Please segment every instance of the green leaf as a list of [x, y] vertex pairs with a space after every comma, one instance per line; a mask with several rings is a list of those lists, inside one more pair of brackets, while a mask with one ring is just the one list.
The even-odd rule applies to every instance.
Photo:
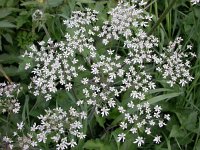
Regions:
[[1, 21], [0, 22], [0, 28], [15, 28], [16, 26], [12, 23], [5, 20]]
[[126, 140], [125, 141], [120, 148], [120, 150], [137, 150], [138, 148], [136, 144], [134, 143], [133, 142], [134, 137], [132, 136], [127, 137], [127, 134], [126, 136]]
[[122, 121], [124, 117], [124, 115], [122, 114], [118, 116], [111, 124], [111, 125], [115, 125]]
[[97, 140], [89, 140], [84, 144], [83, 148], [90, 150], [114, 150], [117, 149], [113, 146], [114, 145], [110, 143], [108, 144], [104, 142], [99, 140], [100, 139], [95, 139]]
[[104, 10], [104, 6], [105, 2], [98, 2], [95, 4], [95, 8], [94, 9], [100, 12], [102, 12]]
[[194, 111], [190, 112], [191, 111], [183, 111], [180, 113], [176, 113], [182, 127], [192, 132], [196, 132], [198, 131], [197, 126], [197, 121], [198, 113]]
[[[173, 93], [160, 95], [152, 98], [146, 101], [146, 102], [150, 102], [148, 103], [153, 104], [166, 99], [170, 99], [178, 96], [182, 94], [181, 92], [179, 93]], [[144, 101], [143, 103], [145, 103]]]
[[40, 4], [36, 1], [26, 1], [28, 2], [24, 2], [20, 5], [22, 6], [32, 5], [36, 5]]
[[[8, 66], [10, 67], [4, 67], [4, 70], [8, 76], [15, 76], [19, 75], [19, 72], [17, 67], [13, 66]], [[1, 76], [1, 72], [0, 74]]]
[[70, 9], [71, 13], [73, 11], [76, 5], [75, 0], [68, 0], [68, 2]]
[[118, 150], [120, 146], [120, 142], [118, 142], [118, 134], [122, 133], [121, 132], [119, 128], [111, 132], [111, 134], [114, 138], [115, 141], [117, 145]]
[[195, 146], [195, 150], [200, 150], [200, 138]]
[[0, 51], [2, 51], [2, 36], [0, 34]]
[[1, 56], [0, 54], [0, 64], [11, 64], [17, 62], [21, 61], [20, 60], [18, 56], [6, 54], [2, 54]]
[[12, 13], [12, 9], [10, 8], [0, 8], [0, 19], [5, 17], [11, 14]]
[[105, 118], [100, 116], [100, 115], [95, 114], [96, 121], [98, 122], [100, 126], [104, 128], [104, 123], [106, 122]]
[[[25, 121], [26, 119], [26, 117], [29, 118], [29, 96], [27, 95], [26, 94], [25, 101], [23, 108], [22, 115], [22, 120]], [[26, 115], [27, 115], [28, 116], [26, 116]]]
[[63, 90], [61, 92], [61, 90], [57, 92], [56, 97], [56, 101], [58, 105], [64, 109], [69, 109], [70, 107], [75, 105], [74, 98], [70, 93], [71, 92], [67, 92]]
[[153, 89], [148, 91], [149, 95], [150, 94], [161, 92], [174, 91], [171, 89], [163, 88], [159, 88], [157, 89]]
[[95, 1], [93, 0], [76, 0], [76, 2], [81, 3], [95, 3]]
[[0, 6], [4, 6], [6, 1], [8, 0], [0, 0]]
[[3, 36], [6, 40], [8, 42], [11, 44], [13, 44], [13, 41], [11, 35], [7, 33], [8, 34], [3, 34]]
[[16, 19], [16, 24], [18, 29], [19, 28], [24, 24], [30, 21], [28, 21], [29, 19], [28, 18], [30, 17], [30, 13], [29, 15], [27, 11], [22, 11]]
[[108, 9], [112, 9], [113, 8], [117, 5], [117, 1], [115, 0], [109, 0], [108, 3]]
[[174, 137], [175, 138], [180, 137], [184, 137], [187, 133], [185, 130], [181, 129], [178, 125], [174, 125], [172, 128], [171, 132], [170, 133], [170, 137]]
[[62, 4], [63, 2], [63, 0], [48, 0], [47, 3], [48, 6], [51, 7], [56, 7]]

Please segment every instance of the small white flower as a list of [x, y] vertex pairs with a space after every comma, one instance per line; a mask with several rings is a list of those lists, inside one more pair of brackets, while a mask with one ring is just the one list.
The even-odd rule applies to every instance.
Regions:
[[200, 3], [200, 0], [191, 0], [192, 5], [194, 5], [198, 3]]
[[106, 116], [110, 113], [107, 112], [111, 109], [109, 109], [105, 107], [104, 106], [101, 110], [101, 114], [102, 116]]
[[25, 70], [29, 69], [31, 66], [31, 64], [30, 63], [26, 63], [25, 68]]
[[146, 128], [146, 131], [145, 129], [146, 134], [151, 134], [151, 128]]
[[159, 120], [159, 124], [158, 122], [159, 127], [162, 127], [166, 125], [166, 122], [165, 124], [163, 120]]
[[125, 109], [121, 106], [119, 106], [118, 109], [120, 113], [124, 113], [125, 111]]
[[144, 138], [139, 136], [137, 138], [133, 143], [137, 143], [138, 147], [140, 147], [143, 143], [144, 145]]
[[164, 116], [164, 120], [165, 119], [169, 121], [170, 119], [170, 115], [169, 114], [165, 114]]
[[69, 142], [71, 143], [68, 143], [69, 146], [74, 147], [78, 144], [73, 140], [75, 139], [73, 139]]
[[123, 130], [127, 129], [127, 124], [128, 123], [122, 122], [121, 121], [120, 126]]
[[124, 142], [125, 140], [125, 138], [126, 134], [122, 133], [120, 134], [118, 134], [118, 136], [117, 141], [120, 142], [120, 141]]
[[18, 130], [22, 130], [24, 126], [23, 120], [21, 123], [17, 123], [17, 126]]
[[133, 134], [137, 133], [137, 128], [131, 128], [130, 130], [132, 133]]
[[153, 141], [157, 144], [159, 144], [161, 142], [160, 138], [161, 140], [161, 136], [158, 136], [158, 135], [154, 137]]

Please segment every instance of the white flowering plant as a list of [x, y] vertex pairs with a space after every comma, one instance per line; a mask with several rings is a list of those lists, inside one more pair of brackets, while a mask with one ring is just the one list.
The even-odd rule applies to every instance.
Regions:
[[[174, 2], [168, 3], [164, 6], [169, 6], [153, 26], [156, 17], [156, 13], [151, 12], [151, 7], [156, 8], [157, 2], [135, 0], [127, 1], [123, 0], [115, 3], [113, 7], [109, 9], [104, 9], [105, 5], [109, 6], [113, 2], [95, 2], [91, 1], [86, 8], [85, 4], [77, 1], [77, 10], [72, 11], [68, 19], [66, 15], [62, 25], [62, 38], [55, 39], [48, 31], [45, 10], [36, 9], [32, 16], [32, 21], [37, 24], [39, 29], [43, 29], [46, 35], [44, 39], [37, 41], [31, 45], [21, 54], [20, 59], [22, 60], [21, 67], [28, 75], [25, 88], [20, 88], [20, 85], [13, 83], [7, 76], [3, 70], [1, 71], [6, 79], [9, 79], [9, 83], [0, 83], [0, 114], [6, 118], [6, 129], [1, 136], [2, 147], [8, 149], [21, 149], [25, 150], [34, 149], [55, 149], [59, 150], [72, 149], [76, 150], [89, 149], [113, 150], [116, 149], [122, 150], [147, 149], [179, 148], [184, 147], [179, 138], [183, 137], [190, 131], [198, 134], [199, 130], [196, 126], [198, 113], [194, 111], [185, 119], [178, 107], [186, 104], [194, 87], [188, 88], [190, 84], [196, 83], [199, 80], [192, 73], [193, 60], [198, 59], [190, 42], [184, 42], [184, 39], [178, 34], [169, 40], [170, 37], [160, 37], [164, 27], [161, 24], [163, 16], [166, 17], [167, 30], [169, 21], [165, 13], [175, 4]], [[21, 99], [21, 105], [17, 99], [19, 91], [24, 92], [25, 100]], [[191, 8], [196, 7], [197, 1], [190, 1]], [[173, 138], [175, 145], [170, 146], [170, 138]], [[177, 97], [181, 98], [186, 97], [184, 101], [177, 100]], [[198, 144], [199, 137], [197, 136], [195, 146]], [[190, 109], [184, 109], [183, 113], [187, 113]], [[164, 43], [162, 38], [169, 39]], [[188, 122], [189, 121], [194, 122], [193, 126]], [[17, 91], [15, 95], [13, 93], [14, 89]], [[160, 22], [162, 27], [158, 27]], [[159, 29], [157, 33], [153, 31]], [[13, 129], [8, 132], [8, 128]], [[193, 136], [190, 140], [195, 140]], [[181, 126], [176, 123], [180, 122]]]

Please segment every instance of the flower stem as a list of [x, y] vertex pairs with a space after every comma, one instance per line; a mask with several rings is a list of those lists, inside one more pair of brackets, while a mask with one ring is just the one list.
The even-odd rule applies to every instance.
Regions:
[[148, 34], [149, 35], [151, 35], [154, 31], [160, 24], [164, 19], [171, 9], [176, 2], [178, 0], [172, 0], [172, 1], [162, 14], [158, 20], [152, 28]]

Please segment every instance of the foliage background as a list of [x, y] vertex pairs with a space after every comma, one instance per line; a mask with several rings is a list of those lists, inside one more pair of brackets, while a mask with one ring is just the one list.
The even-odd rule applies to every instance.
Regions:
[[[37, 0], [33, 1], [27, 0], [0, 0], [0, 82], [11, 81], [22, 84], [24, 89], [22, 94], [19, 97], [22, 107], [21, 113], [10, 117], [9, 122], [6, 115], [0, 115], [0, 137], [6, 133], [16, 130], [14, 124], [22, 119], [30, 126], [33, 120], [36, 120], [36, 116], [44, 111], [44, 109], [56, 105], [52, 102], [46, 103], [42, 98], [38, 97], [37, 99], [30, 94], [27, 87], [30, 82], [30, 72], [24, 70], [25, 63], [31, 60], [22, 59], [20, 55], [33, 43], [43, 40], [47, 40], [50, 36], [54, 40], [58, 40], [62, 38], [65, 30], [61, 20], [69, 18], [73, 10], [83, 10], [86, 6], [97, 10], [102, 13], [101, 18], [103, 21], [107, 17], [106, 12], [117, 5], [117, 0]], [[180, 93], [175, 95], [171, 95], [157, 99], [166, 112], [170, 113], [171, 119], [165, 130], [161, 131], [164, 138], [160, 145], [154, 145], [150, 143], [140, 149], [173, 150], [199, 150], [200, 148], [200, 88], [200, 40], [200, 5], [192, 6], [188, 0], [149, 0], [149, 5], [148, 9], [153, 15], [154, 24], [148, 30], [157, 36], [161, 40], [159, 47], [162, 47], [172, 40], [179, 36], [183, 37], [185, 44], [190, 44], [194, 45], [193, 50], [198, 56], [192, 63], [193, 67], [191, 71], [195, 79], [188, 86], [181, 89], [177, 87], [173, 93]], [[96, 116], [89, 123], [88, 139], [80, 146], [76, 149], [90, 149], [111, 150], [117, 148], [123, 150], [131, 150], [138, 149], [131, 142], [127, 141], [119, 147], [112, 139], [116, 137], [114, 122], [111, 127], [106, 125], [114, 120], [105, 120]], [[60, 91], [56, 96], [56, 102], [61, 106], [68, 107], [72, 105], [73, 95]], [[42, 21], [35, 22], [32, 19], [32, 14], [36, 9], [41, 9], [46, 14]], [[168, 94], [167, 91], [161, 91], [162, 94]], [[113, 114], [116, 119], [118, 114]], [[3, 144], [0, 143], [3, 149]], [[9, 123], [9, 129], [7, 125]]]

